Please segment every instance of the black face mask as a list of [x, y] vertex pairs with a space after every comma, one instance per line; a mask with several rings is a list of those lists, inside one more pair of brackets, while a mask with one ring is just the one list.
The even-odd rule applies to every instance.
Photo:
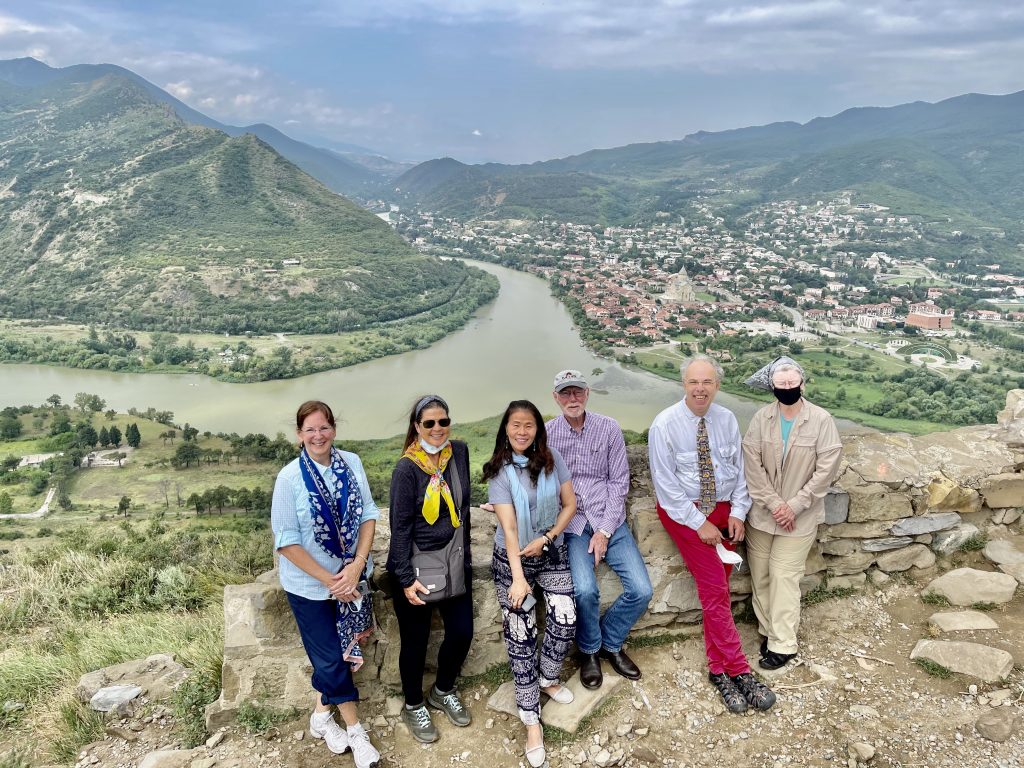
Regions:
[[784, 405], [792, 405], [799, 401], [801, 397], [801, 389], [799, 386], [792, 388], [785, 388], [773, 387], [773, 393], [780, 403]]

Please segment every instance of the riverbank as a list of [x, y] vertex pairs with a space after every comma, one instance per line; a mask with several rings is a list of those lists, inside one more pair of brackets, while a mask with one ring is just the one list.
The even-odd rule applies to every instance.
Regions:
[[406, 319], [355, 331], [321, 335], [280, 333], [257, 335], [183, 334], [103, 328], [74, 324], [46, 324], [28, 320], [0, 320], [0, 363], [33, 363], [79, 369], [137, 373], [196, 374], [231, 383], [249, 383], [299, 377], [350, 366], [378, 358], [427, 347], [466, 325], [478, 310], [495, 299], [499, 290], [498, 279], [482, 270], [472, 270], [480, 276], [460, 290], [457, 299], [442, 306]]

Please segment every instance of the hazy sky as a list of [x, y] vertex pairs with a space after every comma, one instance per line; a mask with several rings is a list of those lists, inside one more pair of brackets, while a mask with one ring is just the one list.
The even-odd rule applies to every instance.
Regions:
[[1007, 93], [1024, 89], [1024, 3], [1019, 0], [815, 0], [800, 2], [733, 0], [281, 0], [163, 0], [72, 2], [9, 0], [0, 6], [0, 59], [31, 55], [53, 66], [108, 62], [127, 67], [217, 120], [238, 125], [266, 121], [296, 137], [322, 145], [345, 141], [371, 147], [398, 159], [419, 160], [447, 155], [466, 161], [528, 162], [635, 142], [681, 138], [688, 133], [831, 115], [849, 107], [938, 100], [966, 92]]

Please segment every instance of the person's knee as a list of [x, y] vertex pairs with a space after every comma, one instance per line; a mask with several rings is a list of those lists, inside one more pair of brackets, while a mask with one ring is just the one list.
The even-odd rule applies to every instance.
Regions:
[[653, 596], [653, 588], [648, 578], [637, 583], [631, 584], [624, 594], [629, 601], [635, 603], [645, 605], [649, 604]]
[[600, 593], [596, 581], [592, 580], [588, 580], [574, 583], [574, 591], [577, 602], [584, 605], [598, 603], [600, 599]]

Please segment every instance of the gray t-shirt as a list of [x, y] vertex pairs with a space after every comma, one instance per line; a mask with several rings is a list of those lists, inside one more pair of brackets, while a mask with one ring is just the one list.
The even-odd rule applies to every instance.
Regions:
[[[495, 477], [490, 479], [488, 483], [489, 503], [494, 504], [513, 504], [513, 498], [507, 475], [504, 468]], [[536, 485], [531, 480], [527, 467], [521, 467], [513, 465], [520, 482], [527, 492], [531, 514], [536, 513], [537, 495]], [[554, 460], [554, 467], [559, 487], [572, 476], [558, 451], [549, 447]], [[499, 521], [496, 528], [495, 543], [498, 548], [505, 549], [504, 531]], [[561, 534], [556, 540], [557, 545], [561, 543]], [[559, 497], [559, 509], [562, 503]]]

